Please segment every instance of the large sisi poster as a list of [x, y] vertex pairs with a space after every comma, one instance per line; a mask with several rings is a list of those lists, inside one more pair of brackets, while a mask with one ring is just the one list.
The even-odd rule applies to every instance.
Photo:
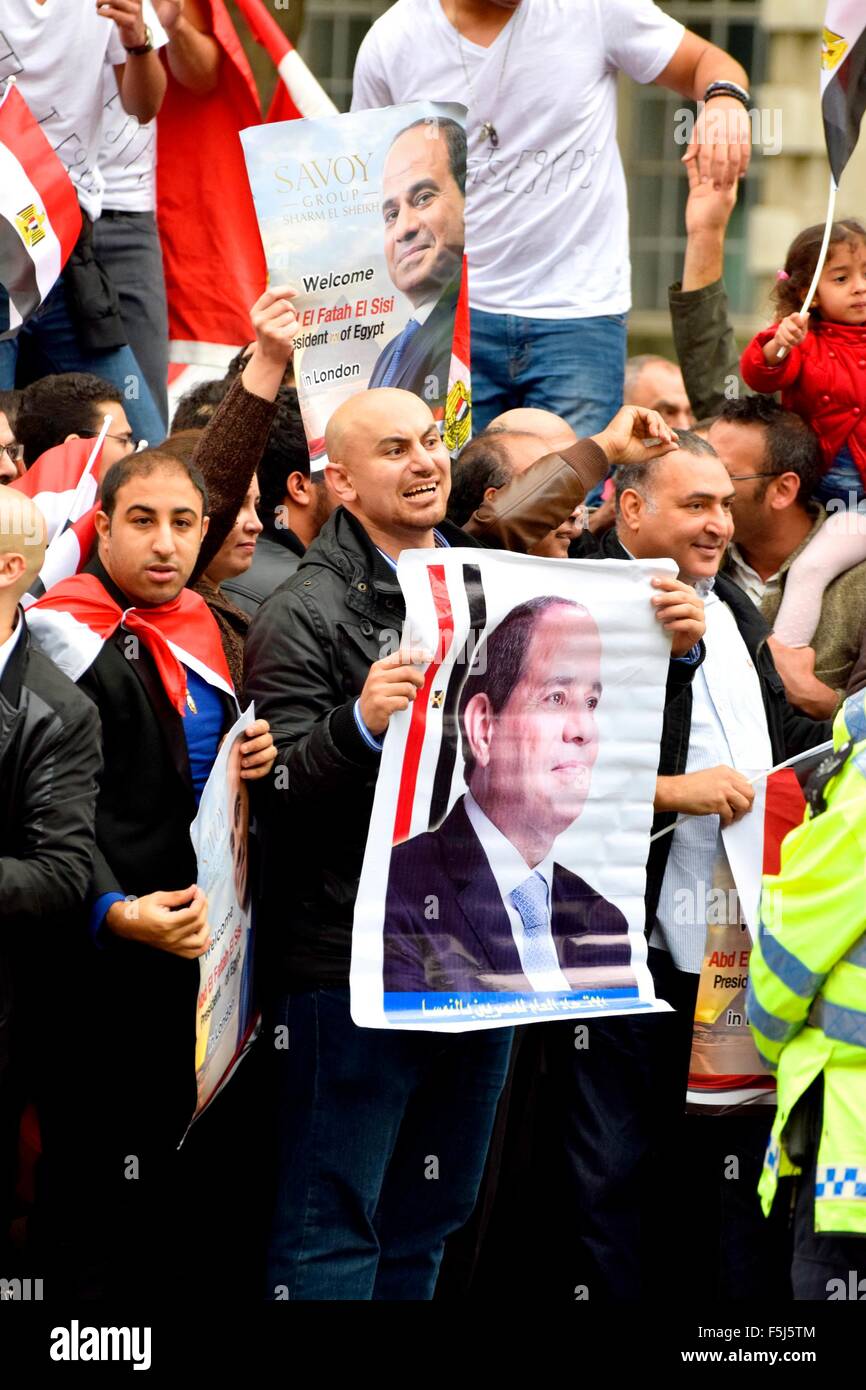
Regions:
[[[332, 413], [346, 398], [366, 387], [392, 386], [419, 394], [444, 423], [452, 362], [455, 316], [463, 271], [466, 146], [463, 106], [415, 101], [404, 105], [326, 118], [252, 127], [241, 134], [271, 284], [292, 283], [298, 290], [297, 307], [303, 331], [295, 351], [294, 372], [313, 465], [325, 465], [324, 429]], [[466, 417], [467, 382], [454, 381], [449, 409], [457, 445], [460, 421]]]
[[491, 551], [454, 549], [403, 552], [397, 570], [406, 601], [406, 625], [392, 645], [427, 656], [423, 686], [408, 710], [392, 716], [386, 735], [354, 921], [351, 978], [352, 1016], [362, 1026], [455, 1031], [556, 1017], [584, 1017], [668, 1009], [655, 999], [647, 964], [644, 928], [645, 869], [652, 818], [670, 647], [651, 609], [651, 575], [674, 572], [673, 562], [577, 561], [570, 563]]

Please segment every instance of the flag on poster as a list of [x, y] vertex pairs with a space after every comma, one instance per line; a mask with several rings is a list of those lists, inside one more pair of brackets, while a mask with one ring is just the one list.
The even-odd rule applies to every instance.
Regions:
[[8, 80], [0, 104], [0, 339], [12, 337], [46, 298], [76, 243], [81, 227], [81, 212], [73, 184], [14, 83]]
[[805, 806], [802, 783], [826, 751], [826, 743], [755, 779], [755, 801], [746, 816], [724, 832], [724, 847], [717, 858], [712, 885], [697, 885], [706, 910], [707, 935], [696, 1004], [686, 1106], [691, 1113], [722, 1114], [741, 1107], [775, 1103], [775, 1081], [762, 1064], [747, 1023], [746, 998], [752, 941], [757, 930], [762, 874], [778, 872], [782, 842], [786, 834], [802, 822]]
[[866, 106], [866, 0], [828, 0], [822, 37], [821, 68], [821, 103], [826, 144], [833, 177], [837, 186], [858, 140], [861, 120]]
[[200, 980], [196, 1006], [196, 1035], [195, 1058], [197, 1104], [194, 1118], [198, 1117], [234, 1072], [259, 1027], [252, 1000], [253, 946], [253, 914], [249, 866], [249, 800], [247, 784], [241, 779], [240, 745], [255, 715], [252, 703], [226, 735], [206, 783], [190, 833], [197, 860], [197, 884], [207, 897], [211, 944], [199, 960]]
[[360, 1026], [456, 1032], [517, 1022], [660, 1011], [646, 963], [644, 893], [670, 646], [653, 614], [651, 576], [675, 573], [671, 561], [558, 561], [492, 551], [452, 549], [402, 552], [397, 570], [407, 607], [401, 649], [428, 655], [423, 685], [407, 711], [393, 715], [386, 733], [354, 919], [351, 971], [351, 1015]]
[[[169, 393], [172, 404], [197, 382], [223, 375], [232, 356], [253, 337], [248, 310], [265, 288], [265, 267], [238, 132], [263, 120], [257, 87], [242, 45], [223, 0], [202, 0], [205, 22], [221, 50], [219, 81], [214, 91], [199, 97], [180, 85], [168, 71], [168, 87], [158, 120], [157, 209], [164, 264], [169, 315], [170, 356]], [[254, 39], [266, 49], [281, 77], [268, 120], [327, 114], [337, 110], [260, 0], [238, 0], [237, 6]]]
[[271, 283], [288, 280], [301, 290], [295, 303], [303, 331], [295, 351], [294, 372], [313, 465], [324, 466], [326, 421], [341, 402], [365, 387], [395, 387], [415, 392], [429, 404], [443, 432], [454, 356], [461, 365], [462, 395], [455, 390], [455, 406], [465, 423], [468, 410], [468, 321], [455, 344], [455, 316], [464, 276], [465, 107], [416, 102], [295, 124], [289, 142], [284, 125], [268, 125], [241, 133]]

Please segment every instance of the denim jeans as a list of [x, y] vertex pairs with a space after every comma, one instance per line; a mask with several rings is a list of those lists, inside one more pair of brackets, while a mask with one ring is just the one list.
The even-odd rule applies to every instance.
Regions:
[[822, 476], [812, 496], [826, 508], [831, 501], [836, 504], [830, 511], [838, 511], [840, 502], [846, 510], [861, 509], [861, 504], [866, 498], [863, 480], [847, 444], [836, 455], [829, 469]]
[[61, 277], [54, 286], [41, 306], [24, 325], [16, 337], [0, 341], [0, 390], [14, 389], [19, 352], [23, 349], [27, 357], [28, 370], [19, 387], [48, 373], [89, 372], [101, 377], [120, 390], [124, 407], [135, 438], [147, 440], [151, 445], [160, 443], [166, 436], [166, 428], [132, 350], [127, 346], [104, 352], [89, 352], [80, 346], [74, 324], [69, 314]]
[[580, 437], [593, 434], [605, 426], [622, 404], [627, 328], [626, 314], [567, 319], [541, 319], [471, 311], [471, 357], [473, 432], [478, 433], [497, 415], [510, 408], [529, 406], [548, 409], [566, 419]]
[[506, 1076], [513, 1029], [494, 1029], [451, 1036], [358, 1028], [350, 1018], [348, 989], [322, 989], [285, 996], [276, 1009], [266, 1036], [275, 1039], [274, 1026], [285, 1025], [287, 1047], [274, 1046], [278, 1171], [276, 1201], [268, 1261], [267, 1297], [306, 1300], [426, 1300], [432, 1297], [446, 1236], [468, 1220], [476, 1200], [498, 1100]]
[[147, 384], [164, 420], [168, 420], [167, 382], [168, 370], [168, 320], [161, 248], [154, 214], [149, 212], [124, 212], [106, 209], [94, 225], [94, 249], [109, 275], [117, 293], [123, 324], [130, 347], [143, 371]]

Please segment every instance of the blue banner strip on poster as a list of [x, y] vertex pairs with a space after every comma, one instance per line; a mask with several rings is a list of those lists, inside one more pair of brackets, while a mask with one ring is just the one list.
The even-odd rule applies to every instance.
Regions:
[[564, 1013], [571, 1014], [576, 1006], [585, 1005], [587, 1016], [591, 1016], [593, 1006], [600, 1007], [614, 1003], [624, 1010], [652, 1008], [651, 1002], [641, 999], [636, 986], [567, 992], [558, 991], [527, 993], [516, 993], [501, 991], [485, 993], [462, 992], [432, 993], [384, 992], [384, 1010], [395, 1019], [410, 1020], [448, 1016], [469, 1018], [501, 1016], [513, 1018], [544, 1015], [551, 1017]]

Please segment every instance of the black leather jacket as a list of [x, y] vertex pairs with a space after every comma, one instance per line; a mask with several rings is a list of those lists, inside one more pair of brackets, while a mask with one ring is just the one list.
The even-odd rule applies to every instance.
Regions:
[[102, 767], [100, 724], [96, 708], [53, 663], [33, 648], [25, 622], [0, 679], [0, 1073], [8, 1060], [11, 1038], [11, 1007], [13, 978], [19, 995], [32, 978], [31, 962], [43, 971], [47, 951], [53, 954], [55, 974], [62, 969], [60, 958], [70, 946], [69, 920], [77, 918], [90, 886], [94, 851], [94, 819], [98, 777]]

